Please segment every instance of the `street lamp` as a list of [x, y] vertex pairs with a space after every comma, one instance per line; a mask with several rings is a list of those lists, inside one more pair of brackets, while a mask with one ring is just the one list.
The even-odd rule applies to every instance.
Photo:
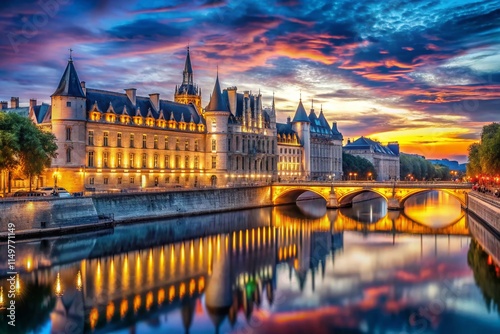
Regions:
[[335, 173], [332, 173], [332, 175], [329, 175], [329, 177], [331, 180], [331, 193], [335, 192], [334, 191], [334, 187]]
[[372, 172], [368, 172], [368, 176], [367, 179], [371, 181], [372, 179]]
[[351, 172], [349, 172], [349, 180], [352, 180], [352, 177], [353, 173]]
[[355, 180], [357, 180], [357, 175], [359, 174], [355, 173], [354, 174]]

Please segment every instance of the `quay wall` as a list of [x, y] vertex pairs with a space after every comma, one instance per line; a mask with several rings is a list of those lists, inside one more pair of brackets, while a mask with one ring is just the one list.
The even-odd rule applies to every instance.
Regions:
[[113, 215], [115, 222], [124, 222], [190, 215], [210, 213], [268, 206], [272, 205], [271, 192], [271, 186], [256, 187], [227, 188], [213, 189], [181, 190], [177, 191], [153, 193], [129, 194], [108, 194], [96, 195], [92, 199], [98, 215]]
[[34, 199], [8, 200], [0, 201], [0, 232], [7, 232], [8, 224], [14, 222], [16, 231], [30, 230], [35, 229], [60, 227], [76, 225], [94, 224], [98, 222], [98, 215], [93, 202], [91, 198], [36, 198]]
[[468, 195], [468, 210], [480, 218], [496, 231], [497, 234], [500, 235], [500, 202], [494, 198], [483, 194], [474, 192], [470, 192]]
[[127, 194], [102, 194], [91, 197], [71, 198], [42, 198], [7, 200], [0, 201], [0, 235], [7, 234], [8, 223], [14, 223], [17, 232], [26, 231], [41, 233], [44, 229], [57, 228], [63, 228], [69, 226], [90, 226], [99, 222], [99, 217], [113, 218], [117, 222], [128, 222], [160, 218], [175, 217], [235, 210], [262, 207], [272, 205], [270, 186], [255, 187], [185, 190], [154, 193], [150, 192]]

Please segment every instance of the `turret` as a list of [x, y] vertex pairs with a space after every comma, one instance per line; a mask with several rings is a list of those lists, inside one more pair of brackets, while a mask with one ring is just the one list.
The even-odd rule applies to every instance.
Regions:
[[174, 95], [174, 101], [180, 103], [187, 104], [191, 103], [195, 105], [199, 113], [201, 110], [201, 90], [194, 84], [193, 73], [192, 65], [190, 57], [189, 47], [187, 47], [187, 51], [184, 69], [183, 72], [183, 80], [181, 85], [176, 87]]
[[302, 145], [304, 149], [304, 154], [302, 158], [302, 166], [304, 166], [304, 170], [307, 177], [309, 177], [311, 173], [310, 159], [311, 155], [310, 140], [310, 121], [307, 115], [301, 99], [300, 98], [299, 104], [295, 113], [294, 117], [292, 121], [292, 128], [298, 135], [300, 139]]
[[228, 126], [228, 120], [230, 113], [229, 109], [222, 96], [219, 82], [218, 73], [209, 104], [205, 108], [205, 116], [207, 131], [206, 152], [211, 152], [211, 154], [207, 154], [206, 166], [209, 171], [211, 179], [211, 184], [215, 186], [218, 178], [219, 179], [227, 172], [228, 146], [227, 136]]
[[59, 167], [64, 167], [71, 175], [60, 175], [58, 185], [63, 187], [71, 192], [83, 190], [83, 178], [73, 178], [73, 172], [67, 169], [72, 167], [80, 169], [86, 162], [86, 105], [86, 95], [78, 76], [71, 55], [70, 56], [66, 68], [60, 80], [57, 88], [51, 96], [51, 115], [52, 131], [56, 137], [56, 143], [58, 147], [57, 156], [52, 162], [52, 167], [55, 171]]

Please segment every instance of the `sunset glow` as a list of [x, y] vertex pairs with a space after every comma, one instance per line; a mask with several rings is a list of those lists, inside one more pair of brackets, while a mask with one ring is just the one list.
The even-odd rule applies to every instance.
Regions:
[[451, 158], [465, 163], [468, 145], [479, 140], [482, 125], [500, 120], [500, 51], [498, 2], [465, 0], [442, 2], [422, 0], [408, 2], [392, 1], [335, 2], [325, 1], [302, 2], [294, 0], [251, 2], [208, 0], [156, 2], [122, 1], [119, 6], [110, 1], [22, 1], [1, 4], [0, 26], [3, 33], [0, 39], [0, 100], [9, 101], [11, 96], [20, 96], [21, 105], [27, 106], [30, 98], [48, 103], [64, 70], [71, 48], [80, 79], [86, 82], [87, 87], [122, 92], [124, 88], [135, 87], [141, 97], [155, 92], [172, 101], [175, 85], [180, 84], [188, 44], [194, 69], [194, 80], [202, 89], [203, 107], [207, 104], [218, 66], [222, 88], [237, 85], [239, 90], [261, 90], [264, 97], [264, 107], [270, 106], [273, 92], [276, 98], [277, 120], [282, 123], [296, 110], [300, 93], [307, 110], [313, 98], [315, 110], [322, 107], [328, 121], [336, 120], [345, 140], [363, 135], [382, 141], [399, 141], [403, 152], [420, 154], [428, 158]]

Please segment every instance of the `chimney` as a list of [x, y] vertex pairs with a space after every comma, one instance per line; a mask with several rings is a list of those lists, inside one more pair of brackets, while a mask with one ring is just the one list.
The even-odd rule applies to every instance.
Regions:
[[85, 81], [81, 81], [81, 87], [84, 93], [85, 96], [86, 94], [86, 87], [85, 83], [86, 85]]
[[130, 89], [125, 89], [127, 97], [128, 97], [131, 102], [133, 106], [136, 106], [136, 89], [134, 88], [128, 88]]
[[0, 110], [3, 110], [8, 108], [8, 102], [6, 101], [0, 101]]
[[350, 144], [351, 142], [350, 138], [348, 138], [347, 144]]
[[37, 104], [37, 100], [35, 99], [30, 99], [30, 107], [35, 107]]
[[11, 108], [19, 108], [19, 97], [11, 97]]
[[149, 94], [150, 99], [151, 103], [153, 106], [155, 110], [155, 111], [159, 111], [159, 93], [152, 93], [154, 94]]
[[226, 89], [228, 96], [229, 105], [230, 111], [234, 114], [236, 114], [237, 100], [237, 88], [238, 87], [234, 86]]
[[291, 118], [289, 115], [287, 118], [287, 124], [291, 124]]

